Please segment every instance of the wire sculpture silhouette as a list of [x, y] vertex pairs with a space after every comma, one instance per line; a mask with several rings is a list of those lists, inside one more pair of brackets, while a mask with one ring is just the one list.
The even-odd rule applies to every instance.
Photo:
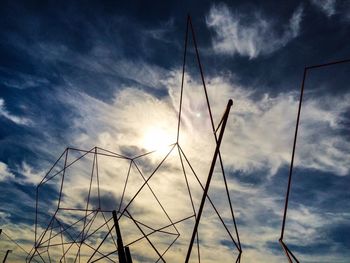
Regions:
[[[220, 147], [232, 103], [230, 99], [219, 124], [215, 126], [191, 17], [187, 16], [179, 109], [178, 113], [176, 142], [168, 146], [168, 151], [160, 159], [158, 151], [152, 151], [132, 156], [113, 152], [99, 147], [94, 147], [88, 151], [70, 147], [65, 150], [39, 184], [36, 191], [35, 244], [26, 260], [30, 262], [71, 262], [96, 262], [102, 260], [113, 262], [131, 262], [131, 256], [140, 260], [151, 257], [154, 262], [166, 262], [167, 255], [177, 246], [187, 250], [184, 261], [188, 262], [195, 253], [197, 261], [201, 263], [201, 246], [203, 242], [200, 238], [200, 222], [204, 206], [207, 201], [236, 250], [230, 252], [237, 263], [241, 261], [242, 249], [221, 154]], [[181, 130], [183, 110], [184, 82], [190, 32], [191, 34], [196, 58], [201, 80], [215, 145], [215, 150], [207, 179], [205, 184], [201, 181], [181, 143]], [[186, 194], [166, 189], [172, 201], [159, 197], [158, 191], [162, 191], [159, 182], [174, 172], [159, 174], [167, 168], [166, 162], [174, 156], [180, 171], [181, 181]], [[217, 161], [221, 172], [230, 215], [229, 222], [222, 215], [208, 192]], [[158, 209], [155, 216], [140, 216], [140, 210], [151, 209], [151, 205], [142, 206], [145, 200], [154, 204]], [[181, 236], [186, 236], [189, 228], [188, 223], [194, 224], [190, 241], [179, 241]], [[187, 206], [174, 208], [177, 199], [187, 199]], [[173, 211], [185, 211], [183, 216], [175, 218]], [[113, 195], [108, 189], [119, 187], [117, 196]], [[195, 188], [200, 188], [201, 198], [195, 198]], [[187, 224], [185, 231], [178, 226], [183, 223]], [[201, 200], [198, 209], [196, 205], [196, 199]], [[108, 172], [107, 165], [112, 166], [113, 170]], [[80, 180], [72, 180], [75, 175]], [[120, 240], [122, 235], [126, 245]], [[106, 165], [100, 164], [102, 159]], [[154, 180], [158, 180], [156, 184], [152, 184]], [[104, 188], [106, 181], [109, 186]], [[196, 187], [190, 184], [196, 182]], [[148, 198], [144, 198], [146, 191]], [[191, 249], [196, 246], [195, 252]], [[51, 204], [46, 200], [52, 200]], [[234, 230], [232, 235], [230, 228]]]
[[303, 99], [305, 85], [306, 81], [307, 73], [311, 70], [332, 66], [340, 64], [349, 63], [350, 59], [346, 59], [344, 60], [340, 60], [327, 63], [310, 66], [304, 68], [303, 76], [301, 86], [297, 116], [295, 131], [293, 144], [291, 160], [288, 179], [286, 195], [284, 208], [282, 224], [281, 229], [281, 233], [279, 241], [285, 254], [287, 258], [290, 263], [296, 262], [300, 263], [298, 259], [288, 247], [283, 239], [284, 239], [284, 235], [288, 206], [291, 187], [292, 177], [293, 173], [294, 161], [296, 149], [296, 145], [299, 128], [300, 119], [301, 115], [301, 110]]

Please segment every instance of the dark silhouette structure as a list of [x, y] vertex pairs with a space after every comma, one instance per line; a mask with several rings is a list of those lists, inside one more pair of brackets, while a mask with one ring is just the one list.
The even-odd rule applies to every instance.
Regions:
[[342, 64], [349, 63], [350, 59], [345, 59], [347, 60], [342, 60], [316, 65], [305, 67], [304, 70], [301, 87], [297, 117], [293, 144], [291, 160], [289, 172], [287, 188], [284, 209], [283, 218], [282, 222], [281, 233], [279, 241], [287, 258], [290, 263], [299, 262], [299, 261], [283, 240], [284, 236], [285, 227], [288, 207], [293, 172], [294, 159], [296, 150], [296, 145], [299, 127], [301, 113], [301, 109], [303, 100], [304, 90], [306, 82], [307, 73], [311, 70], [338, 65], [338, 64]]
[[[189, 221], [194, 224], [192, 234], [188, 241], [187, 252], [184, 261], [189, 262], [195, 244], [197, 261], [200, 262], [201, 244], [199, 227], [204, 206], [207, 201], [237, 252], [232, 251], [232, 256], [236, 262], [240, 262], [242, 251], [220, 149], [231, 106], [233, 102], [229, 100], [219, 124], [215, 126], [192, 22], [189, 15], [187, 19], [183, 60], [181, 88], [176, 142], [170, 145], [167, 153], [152, 166], [146, 165], [157, 152], [153, 151], [133, 156], [118, 153], [97, 147], [87, 150], [69, 148], [65, 150], [39, 184], [36, 193], [35, 244], [26, 262], [67, 262], [71, 259], [75, 262], [97, 262], [102, 260], [111, 262], [130, 263], [134, 257], [140, 258], [140, 247], [147, 252], [152, 252], [155, 257], [146, 261], [166, 262], [167, 253], [176, 245], [180, 237], [187, 233], [178, 229], [179, 224]], [[213, 141], [216, 145], [206, 183], [202, 183], [181, 144], [180, 133], [182, 123], [184, 84], [189, 38], [190, 32], [204, 92], [207, 110], [213, 135]], [[170, 156], [176, 156], [188, 202], [182, 209], [190, 207], [192, 211], [176, 219], [172, 218], [167, 206], [171, 205], [160, 198], [152, 183], [166, 167]], [[217, 161], [221, 172], [225, 190], [226, 199], [231, 215], [230, 222], [226, 222], [214, 203], [208, 192], [213, 174]], [[140, 216], [138, 203], [142, 203], [142, 196], [146, 191], [149, 195], [149, 200], [153, 200], [158, 209], [157, 217], [165, 219], [159, 224], [156, 217], [152, 222], [146, 218]], [[109, 205], [104, 205], [109, 192], [102, 189], [105, 183], [112, 183], [114, 188], [119, 190], [117, 195], [110, 195], [108, 200], [115, 200]], [[190, 184], [190, 179], [196, 182], [196, 187], [202, 190], [201, 202], [197, 210], [193, 196], [194, 186]], [[101, 159], [108, 159], [104, 165], [115, 165], [112, 176], [101, 163]], [[86, 187], [83, 198], [84, 203], [79, 202], [82, 196], [76, 196], [83, 191], [74, 184]], [[135, 188], [136, 176], [139, 183], [133, 193], [129, 194], [130, 188]], [[52, 203], [48, 203], [47, 195], [50, 190], [53, 194], [48, 198]], [[72, 176], [78, 176], [81, 180], [72, 181]], [[143, 245], [137, 248], [138, 244], [147, 244], [147, 248]], [[231, 225], [234, 229], [234, 235], [230, 230]], [[153, 238], [159, 234], [163, 238]], [[117, 166], [118, 161], [124, 164]]]

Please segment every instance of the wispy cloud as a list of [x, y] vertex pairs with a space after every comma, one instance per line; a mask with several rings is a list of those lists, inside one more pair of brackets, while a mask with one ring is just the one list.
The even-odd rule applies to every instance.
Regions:
[[174, 24], [174, 18], [171, 18], [166, 21], [162, 23], [160, 27], [151, 29], [147, 29], [143, 31], [143, 34], [157, 40], [165, 42], [170, 44], [171, 43], [174, 41], [167, 38], [167, 33], [172, 32], [170, 31], [174, 30], [175, 25]]
[[15, 178], [15, 175], [11, 172], [6, 163], [0, 162], [0, 182], [3, 181], [11, 180]]
[[208, 27], [214, 30], [216, 35], [212, 41], [214, 52], [230, 55], [238, 54], [242, 56], [247, 56], [252, 59], [260, 55], [269, 54], [281, 48], [298, 36], [302, 20], [303, 8], [301, 5], [295, 10], [290, 19], [288, 24], [284, 25], [284, 30], [281, 34], [277, 33], [276, 28], [277, 22], [265, 16], [258, 11], [248, 15], [252, 17], [249, 22], [245, 22], [247, 14], [241, 14], [233, 12], [224, 4], [221, 4], [212, 6], [206, 18], [206, 22]]
[[19, 72], [7, 70], [3, 68], [0, 67], [0, 72], [2, 73], [0, 78], [0, 82], [6, 86], [9, 87], [19, 89], [24, 89], [42, 86], [42, 85], [46, 85], [50, 82], [47, 79], [36, 76], [35, 75], [27, 74]]
[[23, 117], [20, 117], [10, 113], [6, 108], [5, 102], [3, 98], [0, 98], [0, 116], [2, 116], [15, 123], [21, 125], [27, 125], [31, 123], [32, 122], [28, 119]]
[[329, 17], [333, 16], [336, 12], [336, 0], [311, 0], [311, 3], [315, 6], [327, 16]]

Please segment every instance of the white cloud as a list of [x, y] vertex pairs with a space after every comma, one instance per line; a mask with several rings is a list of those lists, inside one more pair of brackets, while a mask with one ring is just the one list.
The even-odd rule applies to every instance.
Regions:
[[21, 179], [21, 183], [28, 183], [38, 185], [44, 176], [44, 172], [39, 172], [34, 170], [26, 161], [22, 162], [21, 166], [17, 167], [17, 169], [18, 173], [22, 175], [24, 178], [25, 179]]
[[281, 48], [293, 39], [298, 36], [302, 19], [303, 7], [299, 6], [294, 12], [287, 25], [286, 24], [282, 34], [278, 34], [275, 29], [277, 22], [270, 19], [257, 12], [254, 13], [250, 22], [245, 23], [246, 17], [245, 15], [232, 12], [225, 4], [221, 4], [212, 6], [206, 19], [207, 26], [215, 31], [216, 35], [212, 41], [213, 47], [215, 52], [230, 55], [238, 54], [242, 56], [247, 56], [250, 58], [254, 58], [260, 55], [269, 54]]
[[[281, 93], [276, 98], [266, 94], [258, 100], [254, 99], [254, 91], [245, 89], [236, 85], [228, 80], [220, 77], [209, 79], [209, 87], [208, 91], [216, 123], [223, 112], [225, 104], [228, 98], [233, 98], [234, 104], [225, 137], [225, 142], [223, 146], [223, 155], [229, 155], [234, 148], [235, 154], [228, 157], [227, 165], [247, 173], [259, 170], [269, 170], [270, 175], [274, 175], [280, 167], [290, 163], [291, 150], [296, 118], [296, 111], [298, 103], [298, 93]], [[148, 130], [156, 128], [165, 131], [169, 138], [169, 143], [175, 142], [177, 119], [177, 113], [179, 101], [178, 76], [177, 71], [162, 81], [168, 87], [170, 96], [159, 99], [142, 90], [131, 88], [126, 88], [116, 94], [116, 98], [111, 105], [81, 93], [60, 95], [82, 116], [74, 121], [75, 129], [80, 132], [72, 136], [75, 141], [86, 148], [91, 148], [96, 144], [109, 149], [118, 149], [122, 146], [135, 146], [141, 149], [145, 147], [144, 137]], [[339, 97], [330, 97], [326, 98], [319, 98], [305, 99], [303, 104], [301, 122], [297, 146], [296, 159], [296, 164], [303, 167], [332, 172], [338, 175], [345, 175], [349, 173], [349, 160], [348, 155], [350, 144], [339, 135], [335, 136], [337, 129], [341, 129], [342, 118], [347, 109], [346, 101]], [[198, 96], [202, 91], [202, 85], [187, 76], [187, 84], [184, 94], [180, 141], [190, 153], [201, 152], [208, 154], [201, 156], [201, 160], [210, 161], [214, 143], [204, 97]], [[330, 105], [336, 105], [332, 111]], [[342, 98], [350, 96], [346, 93]]]
[[3, 116], [13, 122], [20, 125], [26, 125], [30, 124], [30, 120], [26, 118], [17, 116], [12, 114], [6, 109], [5, 102], [3, 98], [0, 98], [0, 116]]
[[336, 13], [336, 0], [311, 0], [311, 3], [321, 10], [323, 13], [329, 17], [330, 17]]
[[5, 181], [11, 180], [15, 178], [15, 176], [9, 169], [6, 163], [0, 162], [0, 182]]

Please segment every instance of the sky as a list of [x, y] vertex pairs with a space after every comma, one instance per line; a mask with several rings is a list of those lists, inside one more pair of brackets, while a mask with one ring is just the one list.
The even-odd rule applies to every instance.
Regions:
[[[143, 183], [140, 173], [148, 178], [170, 149], [163, 146], [176, 142], [187, 13], [191, 15], [196, 36], [215, 125], [219, 123], [229, 98], [233, 103], [222, 143], [221, 152], [243, 252], [242, 262], [287, 262], [279, 243], [284, 203], [291, 157], [302, 76], [305, 67], [350, 58], [348, 43], [350, 31], [350, 3], [338, 0], [253, 1], [62, 1], [0, 1], [0, 224], [5, 234], [0, 235], [0, 259], [10, 248], [9, 262], [23, 262], [24, 253], [10, 241], [9, 236], [29, 252], [34, 243], [36, 187], [67, 147], [89, 150], [96, 146], [131, 158], [156, 149], [156, 153], [137, 159], [137, 165], [132, 165], [130, 183], [125, 198], [130, 199]], [[349, 63], [311, 70], [307, 74], [295, 158], [294, 171], [284, 240], [301, 262], [350, 262], [350, 195], [348, 188], [350, 181], [350, 112]], [[189, 40], [181, 117], [180, 144], [203, 185], [208, 173], [215, 146], [193, 43]], [[176, 147], [150, 182], [173, 221], [179, 220], [193, 213], [179, 160], [184, 156]], [[201, 262], [232, 262], [237, 253], [207, 201], [200, 227]], [[109, 209], [120, 204], [122, 187], [130, 162], [112, 156], [99, 157], [102, 202]], [[83, 207], [94, 157], [91, 153], [68, 169], [62, 203], [68, 207]], [[130, 208], [130, 213], [141, 222], [161, 227], [168, 220], [146, 186]], [[42, 232], [55, 210], [60, 185], [58, 176], [40, 189], [39, 206], [42, 216], [37, 229]], [[218, 209], [232, 229], [222, 176], [217, 164], [209, 193]], [[181, 235], [175, 246], [165, 254], [166, 262], [183, 262], [193, 222], [192, 218], [178, 226]], [[157, 257], [147, 243], [142, 241], [130, 246], [135, 262], [155, 262]], [[197, 211], [202, 191], [188, 165], [186, 168]], [[163, 251], [174, 230], [151, 238]], [[126, 218], [123, 228], [131, 241], [140, 234]], [[62, 212], [59, 218], [67, 224], [80, 215]], [[78, 151], [72, 152], [68, 163], [81, 156]], [[197, 262], [195, 252], [191, 262]], [[61, 159], [55, 169], [63, 164]]]

